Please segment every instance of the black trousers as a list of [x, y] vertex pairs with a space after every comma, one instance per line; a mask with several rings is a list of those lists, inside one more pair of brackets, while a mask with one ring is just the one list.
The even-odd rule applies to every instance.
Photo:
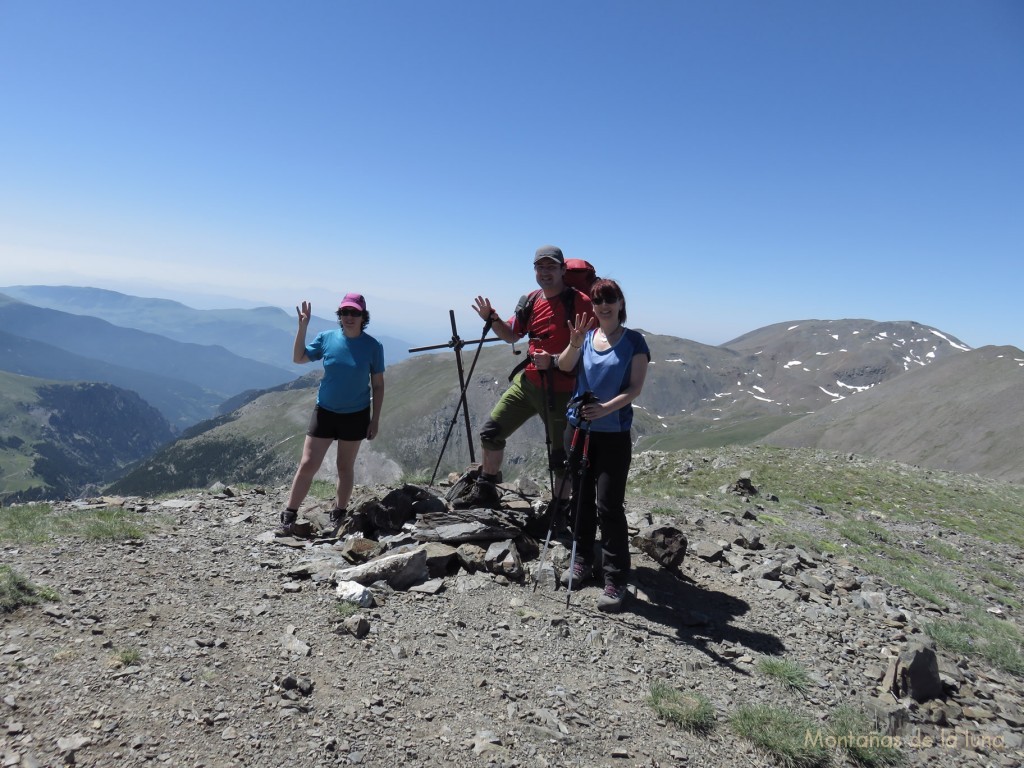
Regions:
[[587, 452], [588, 463], [581, 478], [581, 468], [586, 432], [581, 428], [575, 450], [570, 450], [575, 428], [569, 425], [566, 430], [564, 439], [573, 483], [572, 500], [573, 515], [579, 515], [578, 524], [574, 516], [572, 521], [577, 533], [577, 556], [588, 562], [592, 562], [597, 529], [600, 524], [603, 570], [606, 584], [610, 582], [620, 587], [626, 584], [631, 566], [627, 525], [624, 504], [629, 469], [631, 462], [632, 444], [630, 432], [591, 432]]

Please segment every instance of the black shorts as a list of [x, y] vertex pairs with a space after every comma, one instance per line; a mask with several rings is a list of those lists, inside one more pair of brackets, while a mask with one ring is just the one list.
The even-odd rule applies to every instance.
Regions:
[[340, 414], [315, 405], [306, 433], [309, 437], [326, 438], [333, 440], [358, 441], [366, 439], [368, 430], [371, 420], [371, 411], [369, 407], [359, 412]]

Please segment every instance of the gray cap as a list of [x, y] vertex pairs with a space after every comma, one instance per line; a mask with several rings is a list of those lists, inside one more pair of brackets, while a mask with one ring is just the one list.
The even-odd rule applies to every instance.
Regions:
[[549, 259], [559, 264], [564, 265], [564, 258], [561, 249], [552, 245], [546, 245], [538, 248], [535, 254], [534, 263], [535, 264], [544, 259]]

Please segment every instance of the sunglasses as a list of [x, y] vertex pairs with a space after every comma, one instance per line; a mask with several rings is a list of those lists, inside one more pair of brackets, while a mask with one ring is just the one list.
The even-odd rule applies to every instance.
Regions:
[[339, 314], [343, 317], [361, 317], [363, 313], [361, 310], [348, 308], [344, 308], [339, 311]]
[[598, 297], [592, 297], [592, 305], [599, 306], [605, 304], [605, 303], [610, 304], [616, 303], [619, 301], [618, 297], [596, 296]]

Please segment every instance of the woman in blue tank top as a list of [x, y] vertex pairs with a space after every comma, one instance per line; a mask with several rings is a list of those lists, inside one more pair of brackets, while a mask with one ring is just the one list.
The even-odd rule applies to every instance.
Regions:
[[[620, 287], [613, 279], [599, 279], [590, 288], [595, 317], [577, 316], [571, 324], [569, 345], [558, 356], [558, 367], [565, 372], [577, 369], [576, 385], [571, 399], [565, 440], [573, 479], [572, 506], [579, 518], [575, 527], [578, 536], [576, 557], [561, 578], [563, 584], [581, 584], [593, 576], [592, 560], [597, 527], [600, 522], [603, 563], [604, 591], [596, 604], [600, 610], [614, 612], [621, 610], [627, 592], [626, 588], [631, 565], [624, 500], [632, 449], [631, 430], [633, 411], [631, 403], [641, 393], [650, 359], [649, 348], [642, 334], [625, 327], [626, 303]], [[580, 475], [582, 437], [577, 443], [577, 451], [571, 448], [576, 430], [589, 431], [588, 464], [582, 483]]]

